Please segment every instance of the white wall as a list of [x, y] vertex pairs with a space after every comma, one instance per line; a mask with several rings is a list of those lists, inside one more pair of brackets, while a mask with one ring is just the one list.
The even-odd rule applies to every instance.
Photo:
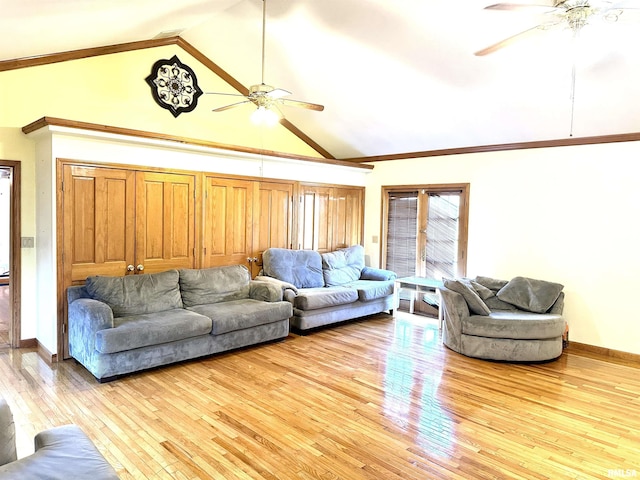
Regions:
[[482, 153], [374, 163], [376, 168], [368, 178], [365, 209], [365, 250], [374, 265], [380, 258], [380, 243], [373, 243], [373, 236], [381, 236], [381, 187], [389, 185], [454, 183], [470, 183], [469, 247], [467, 269], [468, 276], [483, 275], [507, 279], [519, 275], [559, 282], [565, 285], [565, 314], [570, 326], [570, 338], [576, 342], [640, 354], [640, 317], [637, 300], [640, 290], [640, 200], [637, 163], [640, 152], [640, 142]]

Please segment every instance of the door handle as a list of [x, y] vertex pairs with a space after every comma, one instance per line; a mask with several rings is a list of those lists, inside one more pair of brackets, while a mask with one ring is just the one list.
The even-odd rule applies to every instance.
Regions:
[[253, 261], [251, 257], [247, 257], [247, 261], [248, 263], [252, 263], [252, 261]]
[[133, 269], [135, 269], [133, 265], [129, 264], [127, 267], [127, 271], [131, 272], [135, 270]]
[[140, 263], [137, 267], [138, 272], [139, 271], [143, 271], [144, 270], [144, 266], [141, 264]]

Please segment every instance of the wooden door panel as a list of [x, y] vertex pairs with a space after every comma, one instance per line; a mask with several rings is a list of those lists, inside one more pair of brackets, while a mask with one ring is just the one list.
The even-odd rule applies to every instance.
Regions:
[[260, 182], [257, 189], [256, 200], [254, 204], [253, 252], [252, 257], [258, 260], [252, 263], [252, 272], [253, 276], [257, 275], [262, 265], [262, 253], [269, 248], [292, 248], [292, 225], [293, 217], [292, 212], [293, 184], [287, 183]]
[[299, 224], [300, 231], [299, 238], [299, 248], [306, 249], [315, 250], [321, 253], [331, 251], [332, 247], [332, 226], [331, 187], [319, 187], [301, 186], [301, 203], [300, 207]]
[[136, 172], [136, 268], [142, 264], [144, 273], [151, 273], [176, 268], [195, 268], [195, 179], [193, 175], [147, 172]]
[[362, 236], [363, 210], [363, 190], [356, 188], [335, 188], [333, 197], [334, 199], [333, 244], [332, 249], [346, 248], [352, 245], [361, 244], [363, 240]]
[[114, 276], [127, 274], [127, 265], [133, 261], [134, 241], [133, 221], [134, 217], [134, 176], [132, 172], [117, 169], [82, 167], [65, 165], [63, 169], [63, 256], [64, 262], [63, 274], [66, 286], [83, 283], [88, 275], [107, 275]]
[[250, 181], [207, 177], [205, 184], [204, 235], [205, 239], [204, 262], [205, 267], [242, 264], [248, 266], [247, 259], [252, 257], [251, 245], [252, 241], [251, 233], [252, 229], [253, 195], [254, 182]]

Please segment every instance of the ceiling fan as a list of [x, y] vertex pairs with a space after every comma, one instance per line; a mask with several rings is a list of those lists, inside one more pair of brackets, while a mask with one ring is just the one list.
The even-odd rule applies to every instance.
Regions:
[[324, 110], [324, 106], [317, 104], [284, 98], [292, 93], [282, 88], [276, 88], [270, 85], [264, 84], [265, 58], [265, 40], [267, 0], [263, 0], [262, 31], [262, 48], [261, 83], [250, 86], [248, 95], [211, 92], [206, 92], [207, 94], [233, 96], [234, 97], [243, 97], [242, 101], [234, 103], [214, 109], [213, 112], [221, 112], [245, 104], [250, 103], [254, 104], [257, 108], [253, 113], [251, 118], [254, 123], [263, 124], [275, 124], [284, 116], [279, 108], [280, 105], [298, 107], [318, 111]]
[[513, 43], [531, 34], [557, 27], [566, 27], [575, 35], [594, 18], [599, 18], [607, 22], [616, 22], [625, 13], [629, 14], [633, 11], [638, 12], [637, 8], [618, 7], [622, 2], [615, 2], [604, 0], [555, 0], [552, 5], [537, 4], [499, 3], [485, 7], [486, 10], [528, 11], [537, 12], [549, 17], [549, 19], [531, 28], [516, 34], [490, 46], [475, 52], [476, 57], [490, 54]]

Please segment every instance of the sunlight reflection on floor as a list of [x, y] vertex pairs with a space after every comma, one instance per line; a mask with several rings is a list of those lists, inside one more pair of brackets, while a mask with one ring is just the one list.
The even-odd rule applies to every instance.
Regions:
[[421, 371], [416, 369], [416, 365], [424, 362], [416, 362], [415, 358], [427, 356], [440, 339], [437, 320], [401, 312], [396, 312], [393, 341], [387, 354], [384, 385], [385, 389], [384, 412], [396, 425], [408, 433], [414, 433], [417, 444], [431, 455], [451, 456], [453, 449], [455, 432], [454, 423], [447, 411], [443, 409], [438, 399], [438, 391], [443, 371]]

